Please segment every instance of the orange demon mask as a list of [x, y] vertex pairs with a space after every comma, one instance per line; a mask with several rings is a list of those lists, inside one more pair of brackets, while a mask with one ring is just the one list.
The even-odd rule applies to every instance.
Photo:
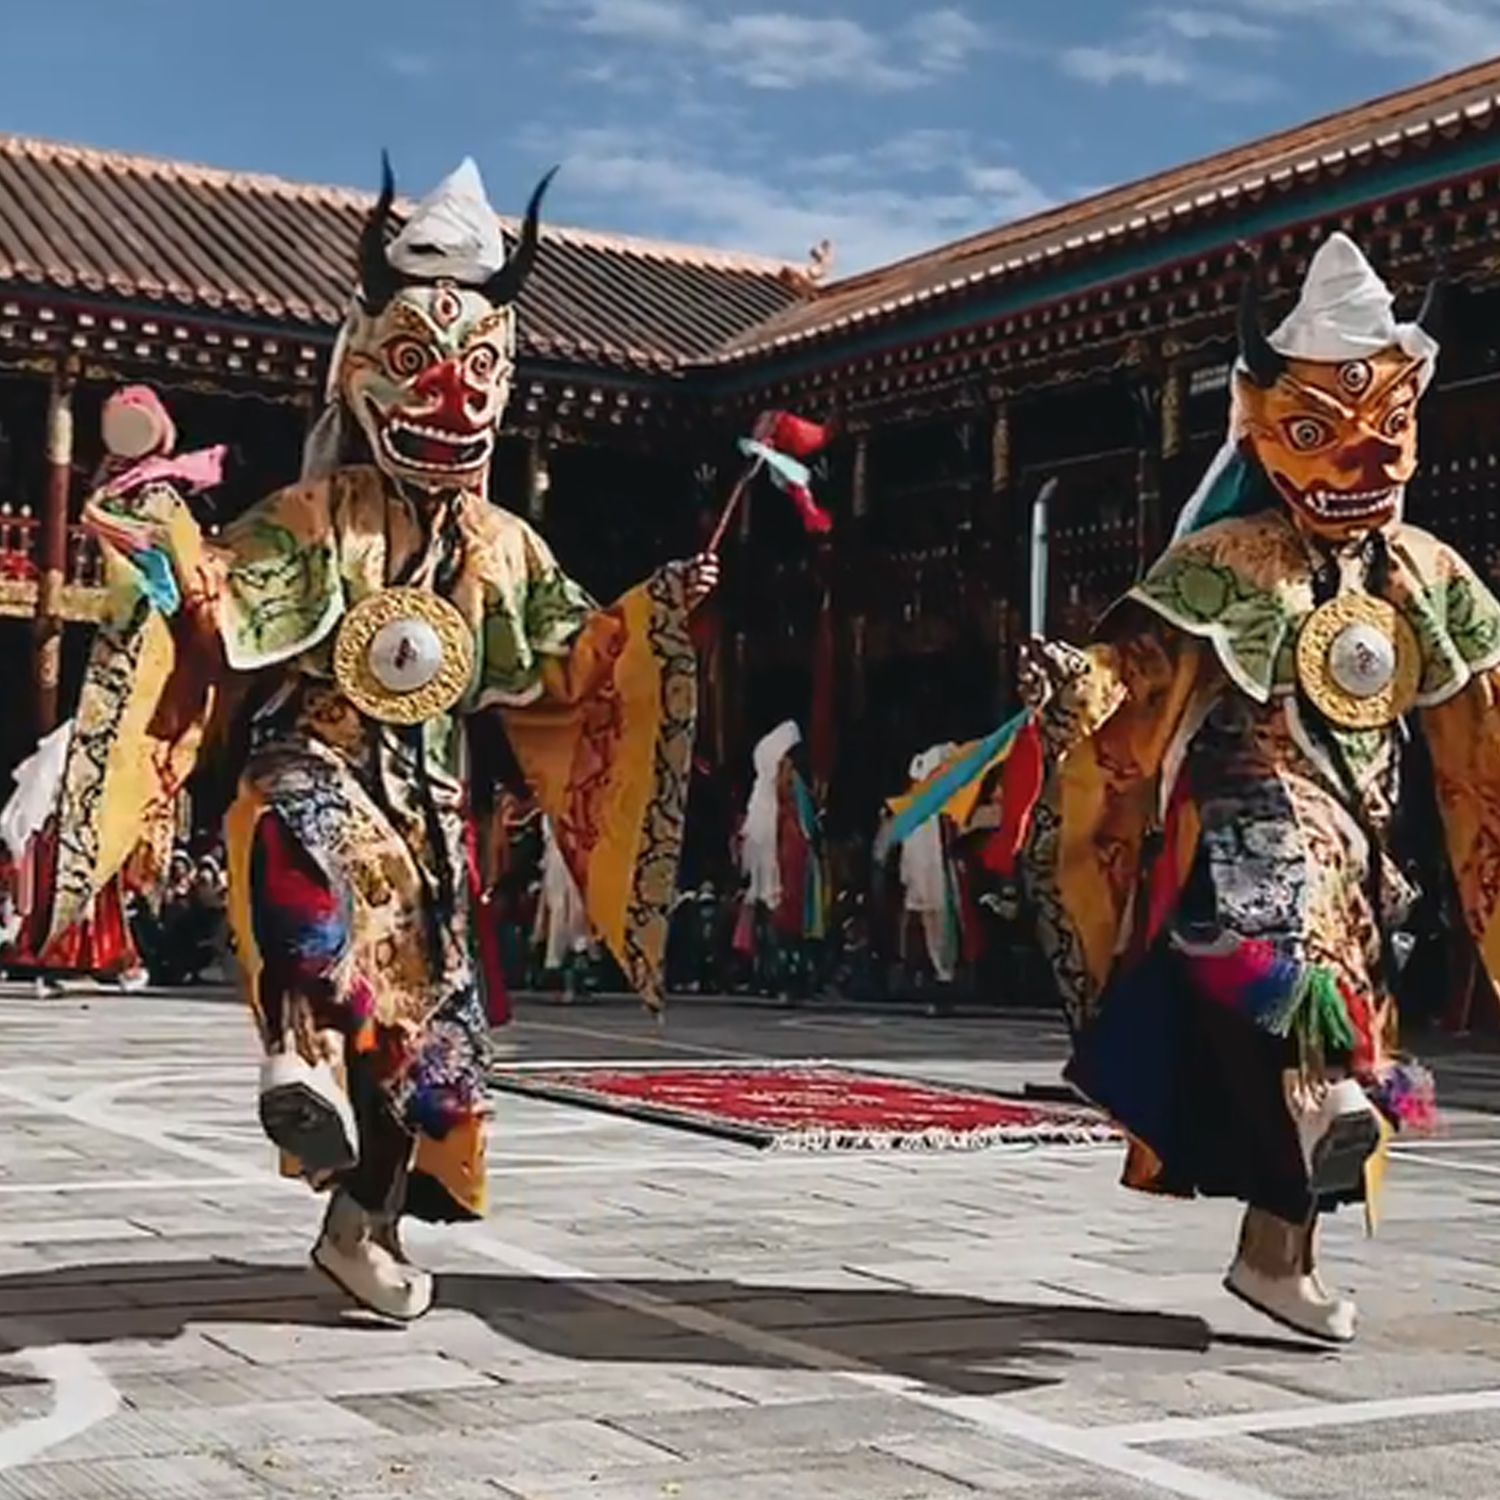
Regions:
[[1234, 429], [1241, 446], [1248, 449], [1298, 521], [1305, 529], [1336, 541], [1382, 527], [1399, 516], [1404, 492], [1417, 464], [1417, 405], [1432, 373], [1437, 347], [1427, 327], [1436, 309], [1438, 283], [1432, 285], [1415, 324], [1397, 325], [1391, 315], [1391, 295], [1352, 241], [1335, 234], [1316, 255], [1296, 310], [1270, 338], [1259, 323], [1257, 279], [1247, 278], [1240, 321], [1240, 359], [1234, 377]]

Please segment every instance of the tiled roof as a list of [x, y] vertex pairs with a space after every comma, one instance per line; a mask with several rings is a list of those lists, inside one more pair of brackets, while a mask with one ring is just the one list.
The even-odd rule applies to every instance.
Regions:
[[[0, 134], [0, 287], [9, 284], [157, 306], [189, 315], [245, 319], [309, 333], [331, 333], [342, 320], [354, 274], [356, 235], [374, 198], [368, 194]], [[569, 362], [661, 369], [704, 355], [799, 300], [782, 262], [543, 225], [542, 251], [520, 306], [523, 347], [535, 356]]]
[[816, 296], [731, 339], [710, 362], [719, 363], [763, 356], [897, 315], [913, 307], [1028, 269], [1067, 252], [1086, 251], [1216, 206], [1226, 207], [1273, 186], [1333, 170], [1459, 129], [1488, 127], [1500, 111], [1500, 62], [1497, 58], [1216, 155], [1022, 219], [864, 274], [828, 284]]

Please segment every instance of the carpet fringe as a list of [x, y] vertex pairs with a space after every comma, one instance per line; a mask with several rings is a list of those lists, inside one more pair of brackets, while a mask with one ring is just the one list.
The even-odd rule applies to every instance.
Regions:
[[839, 1151], [904, 1152], [973, 1151], [1004, 1143], [1057, 1144], [1111, 1143], [1121, 1140], [1119, 1130], [1107, 1123], [1060, 1123], [1041, 1125], [1000, 1125], [969, 1131], [934, 1128], [913, 1132], [835, 1129], [815, 1129], [785, 1132], [772, 1139], [765, 1149], [772, 1151], [812, 1152]]

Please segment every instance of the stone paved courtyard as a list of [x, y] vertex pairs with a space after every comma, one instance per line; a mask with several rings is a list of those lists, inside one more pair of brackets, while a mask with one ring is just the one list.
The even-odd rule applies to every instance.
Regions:
[[[1331, 1354], [1282, 1339], [1219, 1290], [1236, 1216], [1229, 1206], [1153, 1203], [1116, 1189], [1117, 1148], [1009, 1149], [915, 1157], [782, 1156], [582, 1111], [499, 1097], [494, 1218], [485, 1226], [411, 1234], [414, 1251], [441, 1272], [440, 1311], [404, 1332], [362, 1322], [306, 1266], [319, 1208], [299, 1186], [280, 1182], [253, 1122], [254, 1058], [249, 1026], [236, 1006], [211, 999], [90, 996], [40, 1002], [13, 988], [0, 1002], [0, 1500], [270, 1500], [274, 1497], [439, 1497], [443, 1500], [960, 1500], [1113, 1500], [1170, 1495], [1226, 1500], [1356, 1496], [1500, 1497], [1500, 1119], [1458, 1112], [1447, 1137], [1400, 1154], [1378, 1241], [1345, 1215], [1327, 1237], [1331, 1274], [1361, 1292], [1365, 1330], [1355, 1350]], [[804, 1015], [681, 1004], [664, 1032], [627, 1009], [528, 1009], [514, 1034], [523, 1060], [759, 1053], [875, 1060], [922, 1076], [1009, 1085], [1054, 1079], [1060, 1039], [1040, 1024]], [[1500, 1060], [1480, 1056], [1454, 1066], [1464, 1100], [1500, 1099]]]

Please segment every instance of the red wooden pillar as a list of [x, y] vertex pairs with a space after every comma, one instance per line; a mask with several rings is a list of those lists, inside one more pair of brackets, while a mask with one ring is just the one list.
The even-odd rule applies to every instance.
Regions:
[[70, 489], [73, 457], [73, 382], [72, 373], [60, 368], [54, 373], [47, 419], [47, 482], [38, 531], [38, 582], [34, 634], [34, 666], [38, 738], [50, 733], [60, 722], [60, 687], [64, 625], [62, 599], [67, 563]]
[[809, 760], [816, 796], [825, 809], [837, 759], [837, 651], [834, 614], [834, 564], [831, 548], [825, 545], [820, 551], [817, 567], [820, 589], [814, 639], [809, 720]]

